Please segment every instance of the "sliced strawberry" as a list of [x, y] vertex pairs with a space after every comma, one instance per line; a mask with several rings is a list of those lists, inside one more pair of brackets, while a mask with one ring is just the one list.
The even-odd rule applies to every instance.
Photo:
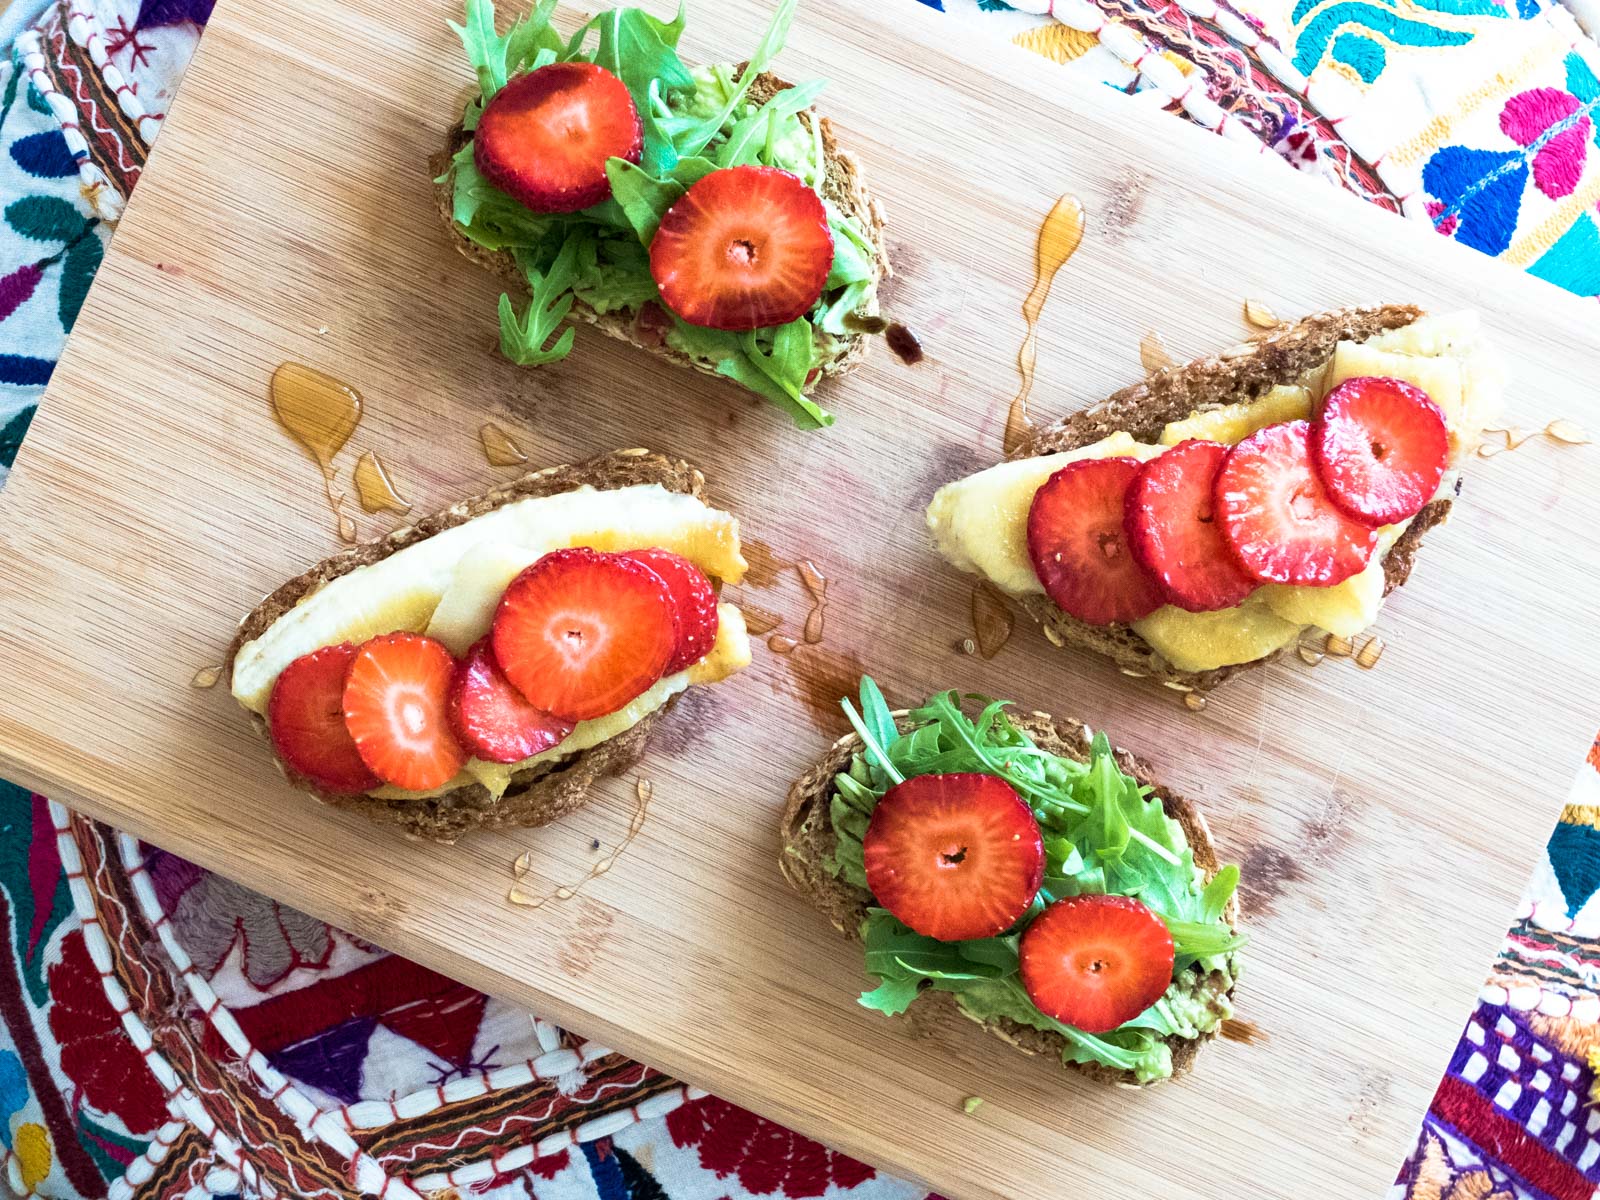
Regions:
[[1027, 994], [1041, 1013], [1089, 1033], [1107, 1033], [1139, 1015], [1162, 997], [1172, 982], [1175, 956], [1172, 937], [1164, 922], [1136, 898], [1115, 895], [1084, 895], [1056, 901], [1029, 925], [1020, 939], [1020, 976]]
[[834, 249], [826, 211], [818, 194], [791, 173], [772, 167], [740, 166], [714, 171], [697, 181], [666, 213], [650, 246], [650, 269], [666, 306], [690, 324], [739, 332], [787, 323], [804, 315], [820, 297], [832, 266]]
[[452, 731], [465, 750], [474, 757], [488, 762], [515, 763], [558, 745], [573, 731], [573, 722], [557, 719], [529, 704], [505, 676], [494, 658], [490, 638], [486, 637], [473, 645], [456, 667], [450, 693], [449, 710]]
[[1246, 573], [1259, 581], [1300, 585], [1334, 585], [1361, 571], [1370, 559], [1375, 543], [1375, 530], [1348, 516], [1333, 504], [1313, 464], [1310, 447], [1310, 425], [1304, 420], [1268, 426], [1231, 448], [1215, 482], [1216, 509], [1226, 539]]
[[1358, 377], [1342, 382], [1327, 395], [1311, 439], [1314, 461], [1332, 502], [1351, 517], [1373, 526], [1394, 523], [1414, 516], [1437, 492], [1444, 474], [1448, 453], [1448, 429], [1442, 410], [1418, 387], [1394, 378]]
[[626, 553], [622, 556], [642, 563], [657, 573], [668, 586], [675, 606], [678, 625], [678, 638], [675, 650], [663, 671], [664, 675], [675, 674], [705, 657], [715, 644], [719, 623], [716, 594], [706, 576], [686, 558], [659, 548], [649, 548]]
[[1187, 440], [1143, 465], [1127, 495], [1126, 524], [1130, 548], [1138, 561], [1159, 581], [1168, 602], [1194, 613], [1237, 606], [1258, 584], [1242, 571], [1222, 535], [1214, 514], [1214, 481], [1229, 448], [1210, 441]]
[[511, 80], [485, 107], [474, 133], [474, 162], [482, 176], [534, 212], [576, 212], [606, 199], [611, 193], [605, 164], [613, 156], [637, 163], [642, 155], [642, 127], [637, 109], [625, 85], [616, 75], [597, 65], [580, 62], [553, 63]]
[[325, 647], [295, 659], [277, 677], [268, 703], [267, 716], [270, 735], [280, 759], [290, 770], [325, 791], [337, 794], [358, 794], [378, 785], [380, 781], [364, 763], [343, 719], [343, 697], [346, 675], [358, 648], [349, 642]]
[[427, 790], [446, 784], [460, 771], [467, 757], [450, 729], [448, 698], [456, 664], [448, 649], [436, 640], [417, 633], [400, 632], [373, 637], [356, 651], [344, 684], [343, 705], [345, 723], [366, 765], [384, 782], [408, 790]]
[[876, 900], [914, 931], [946, 942], [996, 936], [1019, 919], [1031, 903], [1043, 880], [1044, 852], [1039, 828], [1028, 806], [1011, 786], [998, 777], [976, 773], [918, 775], [889, 789], [874, 810], [863, 843], [868, 884]]
[[669, 586], [653, 569], [633, 559], [582, 547], [550, 552], [519, 574], [505, 590], [491, 629], [494, 654], [507, 678], [535, 708], [573, 722], [602, 716], [622, 708], [661, 678], [678, 645], [677, 619]]
[[1028, 518], [1027, 543], [1034, 570], [1049, 597], [1068, 614], [1095, 625], [1134, 621], [1149, 614], [1165, 602], [1160, 586], [1130, 552], [1124, 521], [1127, 494], [1138, 474], [1140, 463], [1128, 457], [1071, 462], [1052, 475], [1034, 496]]

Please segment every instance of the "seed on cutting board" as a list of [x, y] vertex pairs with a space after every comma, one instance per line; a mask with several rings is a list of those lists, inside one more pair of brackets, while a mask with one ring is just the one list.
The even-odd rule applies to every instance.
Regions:
[[1249, 325], [1262, 329], [1273, 329], [1282, 323], [1273, 310], [1261, 301], [1253, 299], [1246, 299], [1243, 306], [1244, 318]]

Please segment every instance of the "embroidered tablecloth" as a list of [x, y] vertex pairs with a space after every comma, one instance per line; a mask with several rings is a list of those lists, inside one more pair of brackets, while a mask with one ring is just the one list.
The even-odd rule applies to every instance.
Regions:
[[[543, 1200], [741, 1200], [755, 1196], [898, 1200], [924, 1193], [764, 1120], [13, 786], [0, 785], [0, 981], [0, 1190], [54, 1197], [407, 1196], [464, 1193]], [[1235, 140], [1585, 296], [1600, 295], [1600, 156], [1596, 152], [1600, 52], [1583, 30], [1594, 0], [1251, 0], [1249, 9], [1217, 0], [923, 0], [1101, 83]], [[0, 321], [0, 485], [212, 7], [203, 0], [16, 0], [0, 23]], [[1591, 1108], [1600, 1025], [1600, 745], [1578, 780], [1394, 1189], [1394, 1200], [1590, 1200], [1600, 1182], [1600, 1112]]]

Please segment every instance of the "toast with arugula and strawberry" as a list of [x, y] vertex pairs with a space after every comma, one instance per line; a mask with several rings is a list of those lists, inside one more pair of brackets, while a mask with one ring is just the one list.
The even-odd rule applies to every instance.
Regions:
[[1459, 486], [1459, 469], [1499, 410], [1502, 372], [1472, 313], [1429, 317], [1413, 306], [1393, 305], [1319, 313], [1194, 363], [1172, 366], [1036, 434], [1005, 463], [938, 489], [926, 519], [942, 556], [1018, 600], [1057, 646], [1080, 646], [1111, 658], [1126, 674], [1149, 677], [1183, 691], [1210, 689], [1240, 670], [1273, 659], [1314, 630], [1349, 639], [1372, 624], [1386, 595], [1407, 580], [1424, 534], [1445, 520]]
[[475, 826], [542, 825], [582, 806], [597, 779], [625, 770], [641, 756], [653, 729], [688, 687], [716, 684], [750, 663], [750, 646], [740, 609], [717, 598], [720, 582], [738, 583], [745, 570], [737, 518], [705, 502], [705, 478], [688, 463], [633, 449], [537, 472], [326, 560], [275, 590], [243, 619], [225, 661], [230, 690], [271, 744], [282, 771], [295, 787], [416, 836], [450, 843]]
[[492, 0], [469, 0], [460, 35], [480, 87], [433, 164], [439, 210], [461, 252], [486, 267], [527, 301], [500, 298], [501, 351], [512, 362], [535, 367], [567, 355], [574, 335], [561, 326], [582, 322], [682, 366], [727, 377], [780, 406], [803, 428], [820, 428], [834, 421], [809, 395], [818, 381], [848, 369], [864, 355], [876, 318], [878, 285], [889, 271], [881, 215], [853, 159], [839, 148], [829, 121], [811, 107], [823, 82], [789, 85], [765, 70], [786, 38], [796, 0], [782, 0], [769, 29], [747, 63], [689, 69], [676, 51], [686, 14], [665, 23], [634, 7], [602, 11], [565, 39], [550, 24], [555, 0], [544, 0], [503, 35], [497, 34]]
[[856, 733], [842, 739], [791, 789], [782, 825], [782, 869], [789, 882], [840, 931], [864, 944], [866, 969], [878, 984], [859, 998], [863, 1006], [896, 1016], [912, 1005], [953, 1009], [1024, 1052], [1051, 1055], [1104, 1081], [1142, 1086], [1184, 1073], [1231, 1013], [1238, 953], [1237, 867], [1220, 865], [1205, 820], [1192, 804], [1155, 783], [1142, 763], [1081, 724], [1037, 713], [1013, 716], [1005, 702], [988, 701], [975, 719], [949, 691], [908, 712], [891, 712], [875, 682], [862, 679], [859, 710], [843, 702]]

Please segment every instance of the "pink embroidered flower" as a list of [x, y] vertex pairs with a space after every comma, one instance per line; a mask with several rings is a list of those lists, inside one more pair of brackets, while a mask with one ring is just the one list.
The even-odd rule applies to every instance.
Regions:
[[1427, 202], [1427, 211], [1434, 224], [1436, 231], [1447, 237], [1453, 235], [1459, 225], [1459, 218], [1455, 213], [1441, 219], [1441, 214], [1445, 213], [1445, 205], [1441, 202], [1436, 200]]
[[[1564, 197], [1574, 192], [1583, 173], [1592, 121], [1584, 114], [1563, 127], [1546, 141], [1532, 157], [1532, 167], [1535, 184], [1543, 194], [1552, 199]], [[1499, 122], [1502, 131], [1520, 146], [1530, 147], [1553, 128], [1570, 120], [1583, 107], [1578, 98], [1566, 91], [1554, 88], [1537, 88], [1516, 94], [1509, 99], [1501, 112]]]

